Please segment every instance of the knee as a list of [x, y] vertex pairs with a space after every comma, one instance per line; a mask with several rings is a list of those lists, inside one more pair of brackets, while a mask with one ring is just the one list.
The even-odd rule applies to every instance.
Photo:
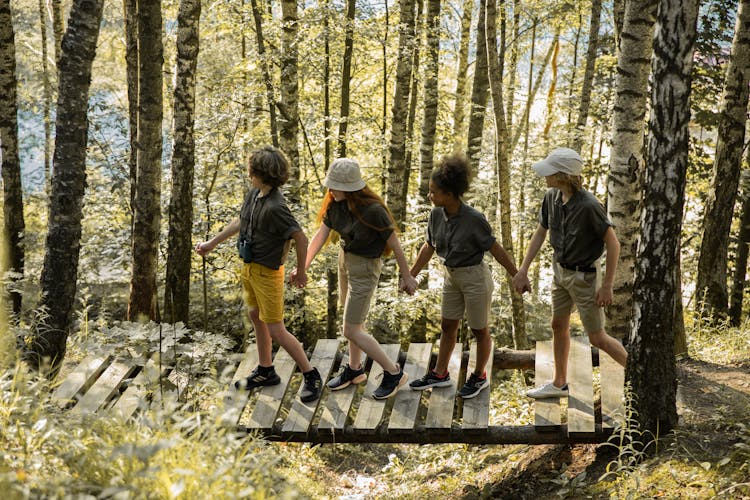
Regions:
[[343, 334], [346, 339], [351, 340], [353, 339], [360, 328], [359, 325], [353, 325], [345, 324], [343, 328]]
[[604, 349], [607, 345], [607, 334], [602, 330], [601, 330], [588, 334], [589, 342], [595, 347], [599, 349]]
[[569, 322], [568, 318], [553, 317], [551, 321], [551, 327], [554, 333], [563, 333], [567, 332]]
[[249, 310], [248, 314], [250, 319], [253, 323], [256, 323], [260, 321], [259, 314], [259, 309], [255, 308]]

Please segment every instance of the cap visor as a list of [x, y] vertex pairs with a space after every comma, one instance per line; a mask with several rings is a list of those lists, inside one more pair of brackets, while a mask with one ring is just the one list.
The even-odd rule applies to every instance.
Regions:
[[532, 168], [538, 176], [542, 177], [546, 177], [554, 174], [558, 171], [545, 160], [543, 160], [533, 164]]

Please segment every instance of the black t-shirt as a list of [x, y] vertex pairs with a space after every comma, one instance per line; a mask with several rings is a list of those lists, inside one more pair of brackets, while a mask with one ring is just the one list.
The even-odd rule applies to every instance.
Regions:
[[538, 222], [549, 231], [550, 242], [553, 248], [556, 262], [574, 266], [590, 266], [602, 255], [604, 248], [603, 236], [612, 224], [608, 218], [603, 206], [590, 192], [583, 190], [578, 191], [564, 204], [561, 191], [556, 188], [550, 188], [545, 194], [539, 214]]
[[279, 269], [284, 261], [283, 249], [286, 243], [294, 232], [301, 230], [300, 226], [290, 211], [283, 195], [278, 189], [274, 188], [265, 196], [259, 196], [261, 191], [253, 187], [247, 195], [241, 209], [239, 238], [249, 241], [250, 247], [250, 262], [256, 262], [272, 269]]
[[496, 240], [492, 233], [492, 229], [483, 214], [475, 209], [462, 203], [457, 214], [448, 217], [443, 207], [434, 207], [430, 213], [427, 230], [427, 243], [434, 248], [440, 258], [447, 267], [466, 267], [480, 264], [486, 251], [490, 249]]
[[393, 224], [385, 208], [379, 202], [359, 207], [361, 220], [349, 210], [346, 199], [338, 202], [334, 201], [330, 205], [324, 217], [323, 222], [326, 226], [340, 234], [342, 250], [364, 257], [371, 258], [380, 257], [385, 249], [387, 241], [394, 229]]

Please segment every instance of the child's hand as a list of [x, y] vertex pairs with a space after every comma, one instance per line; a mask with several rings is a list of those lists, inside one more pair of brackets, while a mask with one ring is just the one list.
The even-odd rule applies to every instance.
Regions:
[[197, 253], [202, 256], [204, 256], [208, 253], [215, 248], [215, 244], [213, 244], [209, 241], [207, 242], [203, 242], [196, 244], [195, 248], [194, 248], [196, 252]]
[[295, 269], [291, 271], [289, 279], [290, 284], [297, 286], [298, 288], [302, 288], [306, 286], [307, 282], [307, 275], [305, 270]]
[[406, 276], [402, 276], [399, 285], [399, 289], [404, 291], [410, 295], [414, 295], [418, 286], [418, 283], [416, 279], [410, 275]]
[[526, 272], [522, 271], [518, 271], [512, 279], [513, 286], [518, 293], [522, 294], [525, 292], [531, 292], [531, 285]]

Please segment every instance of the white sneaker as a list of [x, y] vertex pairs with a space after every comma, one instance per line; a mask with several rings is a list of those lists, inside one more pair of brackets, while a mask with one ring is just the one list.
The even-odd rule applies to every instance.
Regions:
[[568, 396], [568, 385], [566, 384], [560, 388], [557, 387], [551, 382], [542, 386], [528, 391], [526, 394], [528, 397], [536, 399], [551, 398], [559, 398]]

